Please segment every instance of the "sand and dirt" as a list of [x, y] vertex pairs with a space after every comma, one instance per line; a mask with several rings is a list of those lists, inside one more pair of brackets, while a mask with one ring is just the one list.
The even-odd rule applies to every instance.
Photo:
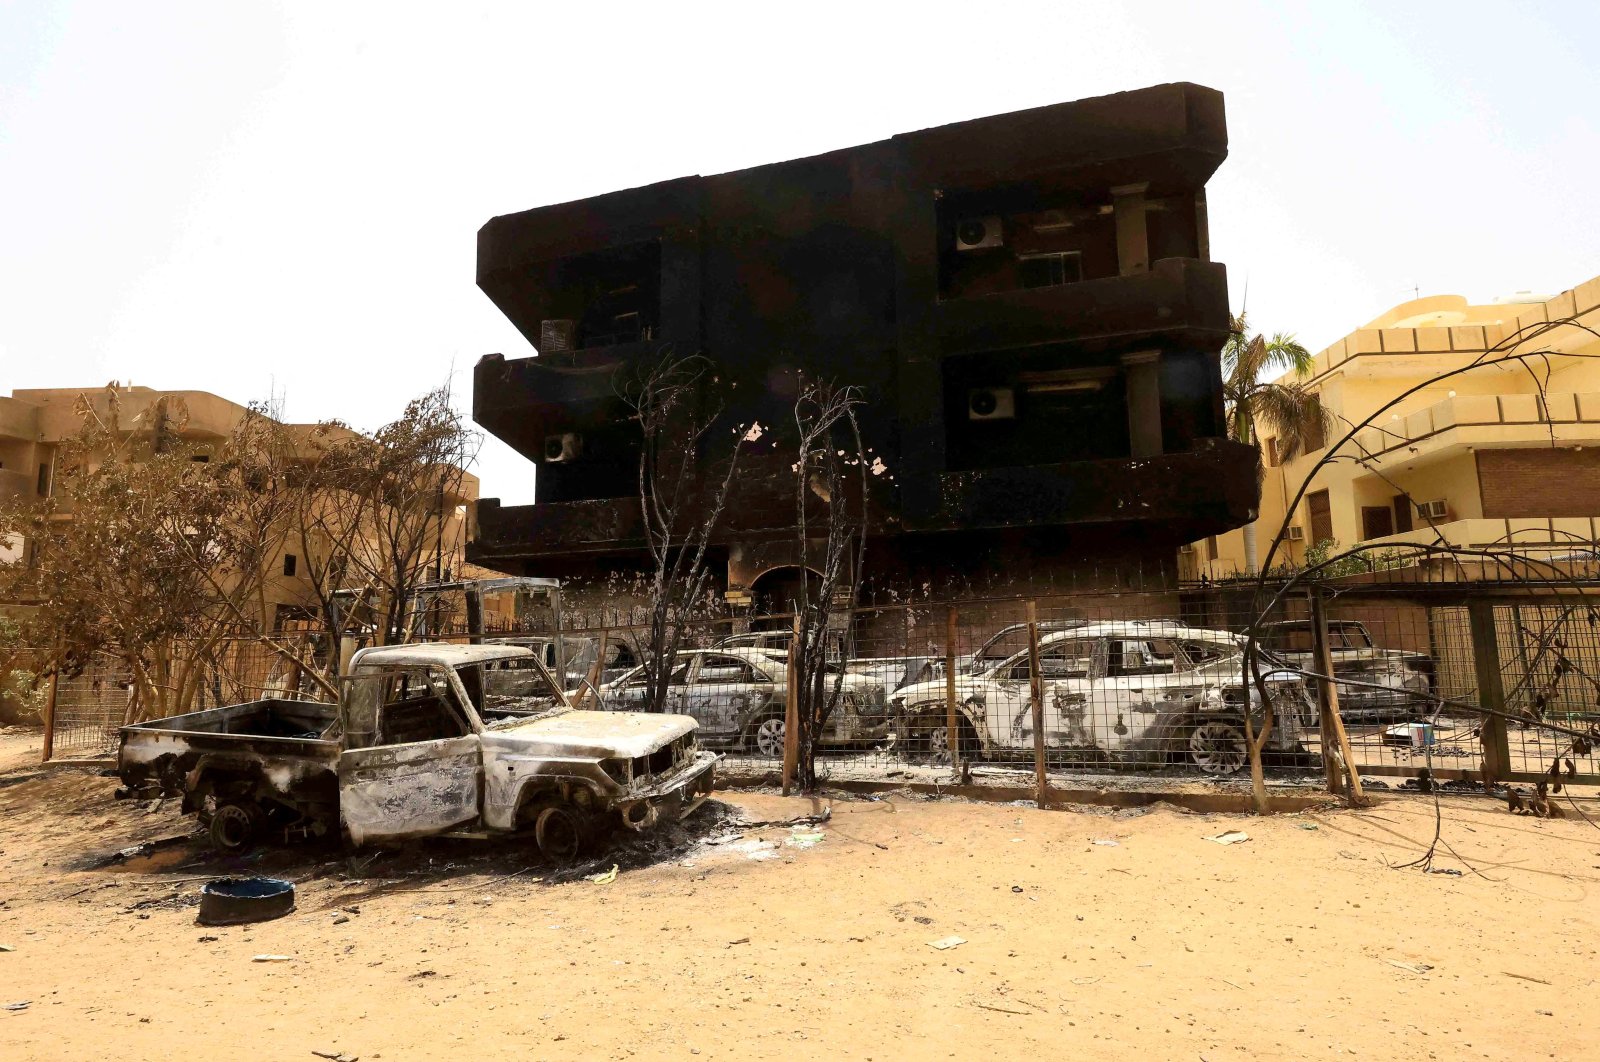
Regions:
[[[176, 810], [114, 801], [115, 780], [81, 768], [38, 771], [36, 733], [0, 732], [0, 946], [0, 1009], [0, 1045], [0, 1059], [305, 1059], [331, 1054], [364, 1059], [828, 1058], [891, 1059], [1584, 1058], [1596, 1053], [1582, 1017], [1595, 993], [1600, 830], [1576, 818], [1537, 822], [1475, 797], [1444, 798], [1443, 848], [1433, 873], [1391, 868], [1419, 856], [1435, 832], [1431, 798], [1393, 796], [1369, 812], [1322, 811], [1265, 819], [1177, 811], [1075, 812], [916, 799], [806, 801], [759, 793], [723, 793], [683, 832], [632, 845], [588, 872], [622, 868], [608, 884], [548, 870], [525, 848], [445, 840], [352, 857], [333, 846], [297, 847], [238, 862], [212, 857]], [[275, 922], [221, 929], [195, 925], [198, 890], [208, 876], [262, 872], [298, 880], [298, 910]], [[740, 827], [740, 821], [781, 822], [826, 810], [826, 823]], [[1250, 840], [1225, 846], [1207, 838], [1242, 830]], [[953, 936], [966, 942], [941, 951], [929, 943]]]

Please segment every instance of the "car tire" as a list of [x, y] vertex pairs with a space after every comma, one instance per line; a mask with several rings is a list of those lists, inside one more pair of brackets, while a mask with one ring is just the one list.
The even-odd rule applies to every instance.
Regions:
[[773, 714], [766, 716], [752, 723], [747, 729], [745, 744], [747, 751], [764, 758], [782, 760], [786, 737], [786, 716]]
[[1249, 763], [1248, 745], [1242, 721], [1231, 718], [1194, 719], [1188, 730], [1184, 744], [1185, 762], [1204, 773], [1215, 776], [1227, 776], [1237, 773]]
[[[949, 762], [948, 728], [944, 705], [940, 704], [927, 712], [919, 714], [916, 718], [926, 721], [927, 725], [919, 728], [920, 743], [925, 747], [931, 757], [943, 762]], [[957, 713], [958, 749], [964, 755], [970, 755], [981, 749], [974, 726], [964, 711]]]
[[565, 804], [547, 804], [539, 809], [534, 818], [534, 839], [542, 857], [549, 863], [556, 866], [566, 866], [576, 861], [589, 843], [590, 833], [585, 817], [578, 809]]

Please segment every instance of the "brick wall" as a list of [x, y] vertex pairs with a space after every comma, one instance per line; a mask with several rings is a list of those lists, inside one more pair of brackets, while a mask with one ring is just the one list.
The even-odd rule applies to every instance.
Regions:
[[1489, 519], [1600, 516], [1600, 452], [1588, 449], [1583, 450], [1517, 449], [1480, 450], [1476, 453], [1484, 517]]

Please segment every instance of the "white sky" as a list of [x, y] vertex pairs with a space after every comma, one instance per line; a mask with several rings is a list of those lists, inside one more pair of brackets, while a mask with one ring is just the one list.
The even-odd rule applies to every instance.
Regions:
[[[1419, 289], [1484, 299], [1523, 288], [1553, 294], [1600, 273], [1600, 133], [1596, 120], [1600, 5], [1589, 2], [1502, 5], [1157, 3], [621, 4], [182, 3], [0, 3], [0, 389], [132, 383], [209, 390], [241, 402], [278, 393], [291, 420], [338, 417], [371, 428], [448, 375], [468, 408], [472, 365], [485, 352], [532, 353], [474, 284], [475, 230], [491, 216], [693, 173], [709, 174], [876, 140], [903, 131], [1169, 81], [1192, 80], [1225, 91], [1232, 153], [1209, 187], [1212, 255], [1229, 266], [1232, 299], [1260, 329], [1294, 331], [1315, 351]], [[491, 438], [480, 463], [485, 496], [531, 501], [532, 467]]]

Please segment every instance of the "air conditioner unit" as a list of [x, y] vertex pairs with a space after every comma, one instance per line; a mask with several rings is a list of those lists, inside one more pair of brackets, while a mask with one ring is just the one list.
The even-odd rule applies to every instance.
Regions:
[[1196, 553], [1195, 547], [1193, 543], [1186, 543], [1179, 546], [1178, 553], [1185, 555]]
[[968, 420], [979, 421], [1006, 420], [1016, 418], [1014, 389], [1001, 387], [1002, 388], [982, 388], [969, 391], [968, 402]]
[[1445, 519], [1449, 513], [1446, 501], [1441, 499], [1416, 504], [1418, 512], [1422, 517], [1429, 519]]
[[576, 433], [564, 433], [546, 436], [544, 448], [544, 458], [546, 463], [564, 463], [576, 460], [582, 454], [582, 436]]
[[956, 223], [955, 234], [957, 251], [971, 251], [1002, 247], [1004, 243], [1002, 222], [999, 217], [989, 216], [963, 219]]
[[1299, 525], [1290, 525], [1287, 530], [1287, 537], [1289, 541], [1303, 541], [1305, 538], [1305, 531], [1303, 527]]

